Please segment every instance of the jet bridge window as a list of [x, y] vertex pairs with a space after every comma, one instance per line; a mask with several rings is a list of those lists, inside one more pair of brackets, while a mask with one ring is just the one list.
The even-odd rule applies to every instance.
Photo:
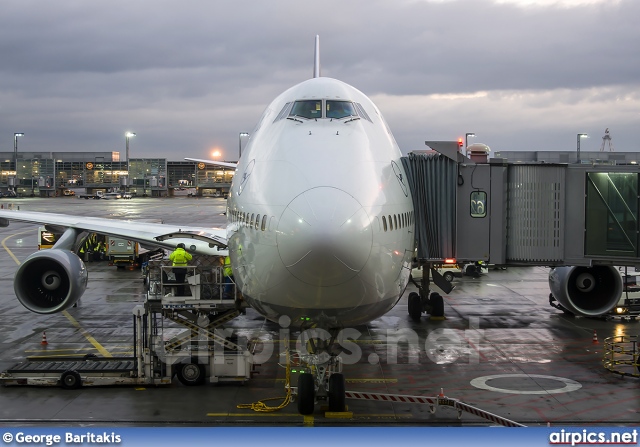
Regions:
[[313, 119], [322, 118], [322, 100], [301, 100], [299, 101], [295, 101], [291, 110], [288, 117], [300, 117], [308, 119]]
[[482, 191], [473, 191], [470, 196], [470, 213], [472, 218], [481, 218], [486, 217], [487, 213], [486, 208], [487, 196], [486, 192]]
[[326, 117], [329, 118], [339, 119], [348, 117], [353, 116], [357, 116], [356, 110], [352, 102], [346, 101], [326, 100]]

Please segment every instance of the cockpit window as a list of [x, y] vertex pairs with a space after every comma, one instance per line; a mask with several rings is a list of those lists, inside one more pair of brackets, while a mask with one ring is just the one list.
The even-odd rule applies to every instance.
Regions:
[[291, 110], [289, 114], [290, 117], [300, 117], [309, 119], [313, 119], [322, 118], [322, 100], [302, 100], [298, 101], [295, 101]]
[[274, 123], [279, 120], [283, 119], [287, 116], [288, 116], [292, 107], [293, 103], [294, 102], [287, 102], [284, 106], [283, 108], [277, 116], [274, 121]]
[[357, 114], [353, 103], [346, 101], [326, 100], [326, 117], [338, 119], [347, 117], [352, 116], [357, 116]]

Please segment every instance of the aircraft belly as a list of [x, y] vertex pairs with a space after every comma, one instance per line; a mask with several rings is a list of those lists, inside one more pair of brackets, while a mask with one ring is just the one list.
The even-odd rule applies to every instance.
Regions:
[[392, 308], [397, 301], [398, 294], [391, 293], [381, 298], [373, 287], [364, 282], [358, 277], [338, 286], [323, 287], [311, 289], [309, 285], [291, 276], [276, 287], [254, 295], [244, 294], [245, 299], [251, 306], [271, 320], [276, 321], [283, 315], [288, 316], [294, 326], [298, 323], [310, 322], [329, 327], [361, 324], [382, 315]]

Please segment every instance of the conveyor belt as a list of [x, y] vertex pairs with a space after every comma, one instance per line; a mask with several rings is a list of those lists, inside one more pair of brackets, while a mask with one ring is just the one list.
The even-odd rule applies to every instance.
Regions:
[[132, 370], [136, 368], [135, 359], [127, 357], [128, 358], [96, 359], [81, 359], [72, 360], [68, 359], [64, 360], [56, 359], [58, 360], [47, 359], [29, 360], [19, 363], [6, 371], [11, 374], [30, 373], [59, 372], [61, 373], [68, 370], [74, 370], [80, 373], [107, 373], [124, 372]]

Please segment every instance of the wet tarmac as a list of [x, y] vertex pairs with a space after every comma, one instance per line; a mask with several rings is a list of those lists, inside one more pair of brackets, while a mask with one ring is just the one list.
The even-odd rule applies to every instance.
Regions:
[[[432, 321], [426, 316], [418, 323], [408, 318], [406, 298], [413, 286], [390, 313], [364, 326], [352, 328], [348, 360], [344, 367], [348, 391], [434, 397], [439, 393], [525, 425], [636, 425], [640, 419], [640, 379], [612, 374], [602, 366], [604, 338], [616, 335], [639, 336], [640, 322], [568, 317], [548, 305], [547, 269], [542, 267], [512, 268], [505, 270], [490, 270], [479, 278], [465, 277], [454, 280], [456, 287], [445, 299], [446, 321]], [[313, 416], [298, 416], [295, 402], [276, 412], [263, 413], [237, 408], [238, 404], [252, 403], [262, 399], [285, 396], [285, 371], [278, 364], [277, 347], [282, 329], [250, 309], [227, 325], [243, 337], [263, 339], [277, 353], [264, 358], [254, 377], [246, 385], [228, 384], [185, 387], [176, 380], [168, 387], [86, 387], [69, 391], [54, 387], [0, 387], [0, 423], [4, 425], [105, 425], [294, 425], [337, 426], [402, 425], [443, 426], [496, 425], [474, 415], [439, 406], [433, 414], [428, 405], [358, 400], [347, 400], [351, 417], [329, 418], [317, 407]], [[12, 279], [18, 264], [37, 248], [36, 226], [16, 223], [0, 230], [0, 316], [0, 370], [4, 371], [29, 356], [62, 356], [109, 353], [114, 356], [131, 355], [133, 340], [131, 308], [144, 301], [145, 290], [140, 271], [118, 270], [103, 263], [88, 263], [89, 284], [79, 306], [59, 315], [36, 315], [23, 308], [15, 298]], [[68, 197], [51, 199], [0, 199], [5, 208], [10, 202], [24, 210], [72, 213], [82, 215], [151, 220], [207, 226], [224, 226], [224, 199], [183, 197], [167, 199], [143, 198], [116, 201], [84, 200]], [[44, 331], [49, 344], [41, 345]]]

